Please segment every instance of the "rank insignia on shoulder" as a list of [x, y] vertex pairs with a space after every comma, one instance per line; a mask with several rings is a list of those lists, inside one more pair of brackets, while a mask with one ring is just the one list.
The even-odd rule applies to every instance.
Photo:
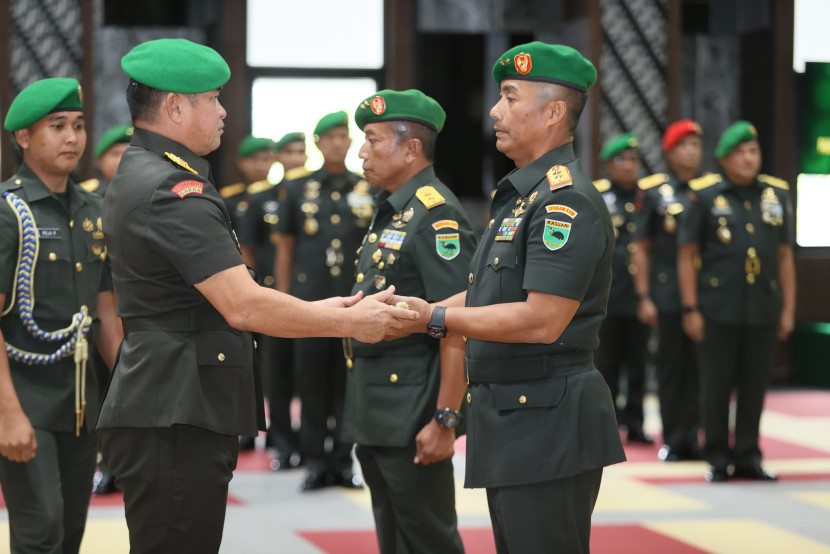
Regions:
[[610, 190], [611, 186], [610, 180], [606, 179], [600, 179], [592, 182], [593, 184], [600, 193], [604, 193]]
[[546, 206], [547, 213], [563, 213], [567, 215], [572, 219], [577, 216], [578, 212], [569, 207], [564, 205], [555, 204]]
[[88, 192], [95, 192], [100, 186], [100, 181], [94, 178], [93, 179], [89, 179], [79, 183], [79, 186]]
[[428, 186], [423, 186], [418, 189], [415, 194], [417, 198], [428, 210], [445, 203], [445, 199], [434, 187], [427, 185]]
[[500, 241], [509, 242], [513, 240], [516, 232], [523, 218], [504, 218], [498, 229], [495, 237], [495, 241]]
[[436, 234], [436, 251], [440, 257], [447, 260], [451, 260], [458, 256], [460, 252], [460, 233], [453, 233], [451, 234]]
[[193, 173], [198, 175], [198, 172], [191, 168], [187, 163], [187, 162], [178, 156], [168, 152], [165, 152], [165, 156], [179, 166]]
[[458, 229], [459, 227], [458, 223], [453, 220], [441, 220], [433, 223], [432, 226], [434, 230], [436, 230], [449, 227], [454, 229]]
[[563, 165], [556, 165], [549, 169], [546, 174], [550, 187], [551, 191], [572, 185], [572, 177], [567, 167]]
[[181, 198], [183, 198], [190, 194], [203, 194], [204, 184], [203, 182], [191, 180], [187, 180], [178, 183], [170, 190]]
[[698, 191], [709, 187], [721, 182], [722, 178], [721, 175], [715, 173], [711, 173], [695, 179], [690, 180], [688, 184], [690, 188], [694, 191]]
[[392, 250], [399, 251], [406, 236], [406, 232], [388, 229], [384, 229], [379, 240], [378, 245], [381, 248], [387, 248]]
[[546, 219], [543, 235], [543, 242], [548, 249], [554, 251], [562, 248], [566, 243], [569, 237], [572, 223], [562, 222], [555, 220]]
[[785, 190], [790, 190], [789, 184], [785, 180], [772, 176], [764, 174], [758, 175], [758, 180], [771, 186]]
[[658, 173], [642, 178], [637, 182], [638, 186], [641, 190], [647, 190], [663, 184], [667, 183], [668, 179], [667, 175], [663, 173]]

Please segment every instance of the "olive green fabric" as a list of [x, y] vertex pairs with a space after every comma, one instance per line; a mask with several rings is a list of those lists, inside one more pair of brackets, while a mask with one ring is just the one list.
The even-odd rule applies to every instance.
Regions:
[[128, 143], [131, 141], [134, 130], [133, 126], [129, 125], [120, 125], [112, 128], [105, 132], [99, 141], [94, 151], [94, 157], [100, 157], [107, 149], [116, 144], [121, 143]]
[[31, 84], [20, 92], [10, 105], [4, 124], [5, 129], [12, 132], [28, 127], [50, 113], [60, 111], [75, 111], [82, 110], [82, 93], [81, 86], [77, 80], [68, 78], [52, 78], [41, 80]]
[[639, 145], [638, 138], [632, 133], [625, 133], [607, 141], [600, 152], [599, 157], [601, 161], [607, 161], [615, 156], [625, 150], [637, 150]]
[[240, 143], [237, 154], [239, 158], [242, 158], [250, 156], [261, 151], [269, 151], [274, 152], [276, 143], [270, 139], [248, 135]]
[[495, 81], [499, 84], [505, 79], [515, 79], [555, 83], [584, 92], [593, 85], [597, 78], [597, 72], [592, 63], [571, 47], [534, 41], [530, 43], [515, 46], [503, 54], [494, 64], [492, 72]]
[[418, 90], [411, 89], [404, 91], [382, 90], [370, 96], [360, 103], [355, 112], [355, 122], [362, 131], [366, 124], [384, 121], [402, 120], [415, 121], [426, 125], [437, 132], [442, 130], [446, 118], [446, 114], [437, 101]]
[[715, 150], [715, 157], [721, 158], [727, 155], [737, 146], [743, 142], [758, 141], [758, 135], [754, 125], [747, 121], [743, 120], [739, 120], [731, 125], [722, 133]]
[[314, 130], [314, 134], [318, 137], [333, 129], [340, 127], [348, 127], [348, 114], [344, 111], [333, 112], [322, 117], [317, 124]]
[[276, 142], [274, 149], [278, 152], [284, 147], [293, 142], [305, 142], [306, 138], [305, 134], [301, 132], [292, 132], [286, 134]]
[[149, 87], [160, 90], [178, 93], [195, 94], [217, 89], [223, 86], [230, 79], [231, 71], [224, 59], [212, 48], [183, 39], [159, 39], [142, 43], [131, 50], [121, 61], [122, 69], [134, 80]]

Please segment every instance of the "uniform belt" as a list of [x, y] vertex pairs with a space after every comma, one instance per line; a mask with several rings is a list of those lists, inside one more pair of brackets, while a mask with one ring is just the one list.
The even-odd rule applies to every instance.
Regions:
[[594, 368], [594, 353], [581, 351], [567, 354], [550, 354], [519, 358], [478, 360], [465, 358], [465, 372], [468, 383], [504, 383], [526, 381], [573, 374], [589, 370]]
[[383, 341], [373, 344], [364, 343], [351, 338], [343, 338], [344, 355], [347, 359], [357, 357], [379, 357], [387, 354], [397, 356], [428, 355], [438, 351], [438, 341], [430, 338], [425, 335], [413, 335], [390, 341]]
[[229, 330], [229, 325], [221, 315], [213, 306], [208, 303], [191, 308], [182, 309], [167, 313], [149, 316], [122, 318], [122, 323], [125, 335], [135, 332], [142, 331], [194, 332], [222, 330]]

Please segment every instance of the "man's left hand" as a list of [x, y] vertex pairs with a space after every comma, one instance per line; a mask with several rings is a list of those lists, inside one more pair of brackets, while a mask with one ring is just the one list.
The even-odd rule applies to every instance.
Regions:
[[416, 437], [416, 454], [413, 463], [426, 465], [444, 460], [451, 457], [454, 452], [455, 430], [446, 428], [440, 425], [433, 419], [423, 427]]
[[348, 297], [342, 297], [340, 296], [323, 299], [315, 302], [317, 304], [330, 307], [341, 308], [346, 308], [352, 306], [361, 300], [363, 292], [359, 290], [356, 294]]

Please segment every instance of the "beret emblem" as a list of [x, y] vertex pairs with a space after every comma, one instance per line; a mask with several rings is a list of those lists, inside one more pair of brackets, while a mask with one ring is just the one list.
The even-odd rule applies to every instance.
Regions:
[[380, 115], [384, 113], [386, 109], [386, 105], [384, 99], [379, 96], [375, 96], [371, 101], [371, 107], [374, 114]]
[[532, 67], [532, 62], [530, 54], [524, 53], [518, 53], [514, 58], [514, 64], [516, 69], [519, 74], [523, 75], [527, 75], [531, 71]]

